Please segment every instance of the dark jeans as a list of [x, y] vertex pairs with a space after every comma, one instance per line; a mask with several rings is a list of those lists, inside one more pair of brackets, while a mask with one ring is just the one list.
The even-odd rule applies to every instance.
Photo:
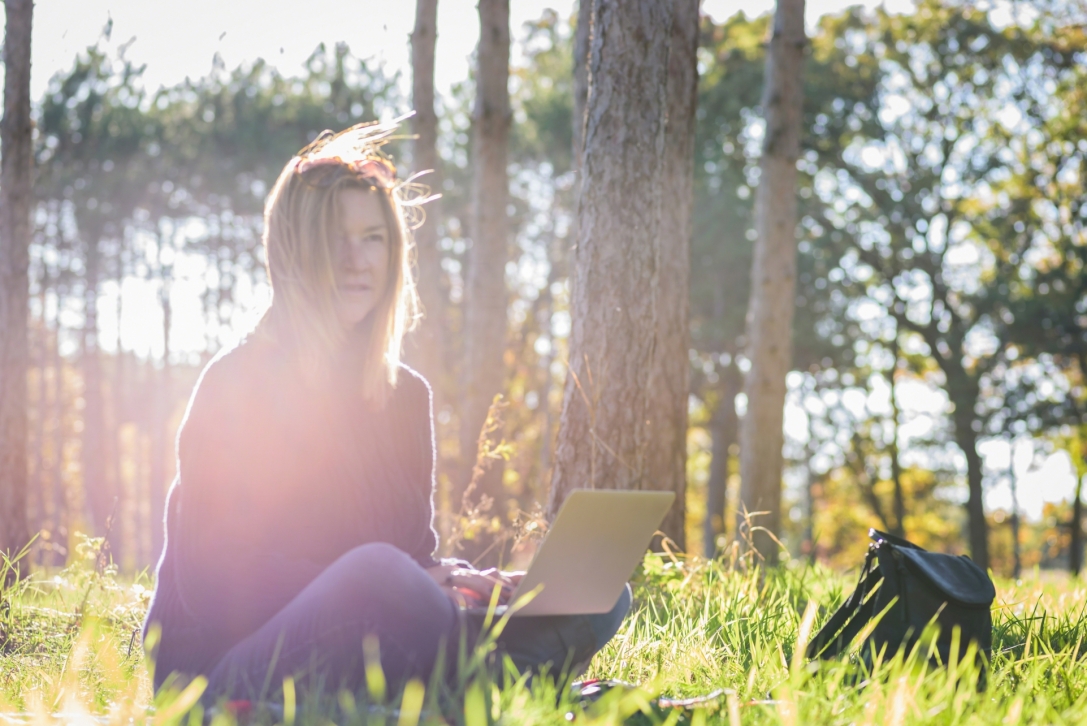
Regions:
[[[368, 634], [378, 637], [383, 674], [394, 686], [412, 677], [428, 678], [444, 645], [447, 653], [455, 654], [462, 634], [470, 648], [482, 625], [480, 617], [461, 612], [419, 564], [392, 545], [373, 543], [353, 549], [334, 562], [265, 625], [229, 650], [210, 675], [205, 699], [210, 701], [221, 697], [259, 699], [274, 693], [289, 675], [304, 689], [361, 688], [365, 680], [362, 642]], [[617, 631], [632, 603], [628, 586], [611, 612], [594, 615], [526, 617], [511, 618], [498, 640], [498, 652], [509, 656], [518, 669], [551, 667], [555, 671], [580, 669]]]

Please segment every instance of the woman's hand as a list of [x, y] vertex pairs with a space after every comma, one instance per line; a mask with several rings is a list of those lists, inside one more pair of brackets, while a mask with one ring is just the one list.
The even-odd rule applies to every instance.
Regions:
[[456, 565], [440, 565], [427, 569], [428, 573], [443, 590], [461, 607], [487, 607], [491, 601], [492, 595], [496, 587], [500, 589], [498, 601], [498, 605], [506, 605], [524, 574], [523, 572], [505, 572], [492, 568], [481, 571]]

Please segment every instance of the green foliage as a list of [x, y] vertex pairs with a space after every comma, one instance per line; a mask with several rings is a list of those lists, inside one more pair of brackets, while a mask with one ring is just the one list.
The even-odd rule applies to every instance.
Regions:
[[260, 213], [265, 195], [287, 160], [325, 128], [340, 129], [352, 124], [394, 114], [405, 107], [397, 86], [398, 78], [353, 56], [345, 45], [339, 44], [331, 52], [321, 44], [306, 62], [306, 73], [298, 78], [285, 77], [262, 61], [227, 72], [220, 67], [208, 76], [160, 91], [153, 101], [151, 115], [160, 119], [163, 134], [159, 145], [168, 162], [165, 177], [185, 192], [185, 197], [197, 212], [202, 205], [227, 206], [237, 215]]
[[[291, 687], [247, 717], [250, 723], [485, 724], [562, 724], [573, 711], [579, 723], [604, 724], [661, 722], [648, 709], [648, 699], [657, 694], [692, 696], [724, 688], [720, 703], [703, 714], [706, 723], [1009, 723], [1077, 723], [1087, 718], [1087, 615], [1083, 585], [1069, 580], [1030, 578], [1018, 584], [1000, 581], [994, 612], [994, 658], [984, 689], [978, 690], [979, 672], [970, 660], [946, 668], [924, 669], [922, 654], [888, 654], [869, 671], [848, 661], [810, 664], [798, 655], [806, 639], [848, 592], [853, 581], [816, 567], [763, 572], [737, 562], [679, 559], [649, 554], [635, 583], [635, 608], [615, 639], [594, 659], [588, 677], [617, 678], [642, 685], [640, 690], [614, 693], [582, 712], [548, 677], [530, 681], [507, 670], [488, 673], [481, 668], [488, 647], [467, 656], [465, 676], [440, 687], [437, 682], [390, 685], [386, 692], [307, 695]], [[50, 579], [41, 577], [25, 585], [10, 602], [15, 626], [4, 641], [5, 658], [0, 661], [0, 708], [6, 716], [22, 712], [30, 722], [51, 722], [48, 714], [63, 711], [65, 721], [93, 717], [109, 722], [199, 723], [203, 711], [192, 712], [201, 685], [152, 700], [139, 641], [129, 653], [133, 625], [146, 607], [146, 589], [124, 584], [108, 573], [95, 574], [93, 547], [88, 559]], [[77, 625], [76, 608], [85, 586], [99, 578], [82, 624]], [[213, 724], [236, 724], [235, 714], [216, 708]]]
[[[852, 9], [820, 20], [806, 63], [793, 367], [837, 393], [873, 390], [872, 379], [889, 373], [892, 340], [902, 344], [896, 374], [946, 388], [964, 426], [979, 436], [1045, 432], [1082, 419], [1087, 393], [1084, 377], [1087, 215], [1082, 188], [1087, 169], [1084, 32], [1059, 14], [1073, 8], [1059, 1], [1040, 5], [1029, 23], [1002, 26], [968, 3], [929, 0], [905, 16]], [[263, 282], [260, 215], [263, 199], [285, 160], [319, 131], [407, 110], [395, 76], [341, 46], [317, 49], [301, 73], [288, 78], [260, 61], [152, 92], [142, 89], [141, 70], [104, 42], [80, 55], [69, 70], [55, 77], [37, 109], [37, 229], [32, 258], [33, 299], [40, 306], [41, 436], [64, 420], [68, 439], [100, 430], [76, 402], [91, 385], [73, 376], [53, 415], [46, 391], [46, 349], [94, 350], [96, 295], [125, 280], [155, 286], [168, 328], [174, 272], [198, 256], [207, 269], [185, 281], [201, 290], [207, 346], [188, 360], [196, 367], [221, 345], [243, 289]], [[506, 525], [546, 497], [553, 434], [561, 401], [568, 310], [567, 253], [572, 244], [578, 180], [572, 157], [571, 29], [566, 19], [549, 12], [514, 32], [518, 44], [512, 76], [510, 289], [505, 440], [511, 445], [501, 501], [490, 514]], [[737, 15], [720, 24], [704, 21], [701, 40], [691, 280], [692, 391], [703, 403], [691, 419], [695, 427], [710, 423], [743, 350], [761, 130], [760, 109], [768, 18]], [[469, 242], [472, 83], [468, 78], [441, 105], [443, 295], [448, 365], [437, 385], [439, 476], [445, 489], [471, 465], [456, 441], [463, 272]], [[873, 412], [867, 419], [836, 426], [818, 444], [837, 451], [813, 472], [834, 481], [843, 501], [818, 503], [830, 518], [864, 497], [848, 470], [871, 472], [872, 490], [887, 509], [889, 421]], [[918, 476], [909, 511], [920, 535], [942, 542], [954, 517], [938, 491], [962, 478], [948, 443], [954, 429], [943, 420], [926, 440], [909, 438]], [[147, 421], [140, 405], [158, 382], [130, 386], [123, 356], [101, 365], [106, 426], [170, 440], [188, 387], [175, 378], [160, 420]], [[71, 446], [44, 465], [64, 486], [81, 487], [80, 446]], [[147, 463], [118, 454], [106, 468], [118, 493], [121, 471], [131, 465], [144, 477]], [[79, 524], [75, 512], [50, 524], [58, 541]], [[126, 521], [117, 535], [136, 539], [140, 527]], [[85, 450], [111, 457], [112, 440]], [[122, 500], [120, 519], [142, 509]], [[404, 168], [406, 146], [394, 151]]]
[[[1003, 260], [1023, 258], [1012, 236], [989, 233], [977, 215], [1014, 167], [1007, 142], [1013, 126], [1017, 135], [1035, 126], [1032, 116], [1041, 113], [1037, 86], [1028, 79], [1035, 72], [1068, 84], [1073, 55], [1081, 57], [1087, 46], [1054, 53], [1056, 42], [1040, 28], [997, 28], [986, 14], [962, 5], [928, 2], [912, 15], [896, 16], [878, 12], [875, 21], [852, 26], [850, 16], [824, 19], [823, 43], [813, 43], [814, 57], [830, 52], [826, 45], [845, 47], [844, 61], [873, 78], [871, 104], [843, 109], [844, 126], [855, 131], [845, 144], [838, 130], [814, 128], [819, 139], [820, 195], [828, 204], [837, 276], [851, 302], [852, 315], [863, 315], [858, 306], [871, 303], [886, 311], [865, 326], [865, 338], [877, 344], [904, 332], [906, 352], [921, 352], [940, 367], [950, 400], [958, 407], [957, 427], [977, 428], [973, 421], [986, 415], [975, 406], [997, 405], [992, 396], [978, 397], [1002, 361], [1008, 337], [1004, 327], [1009, 318], [995, 291], [1007, 288], [1019, 271]], [[1010, 195], [992, 205], [1004, 209]], [[1045, 234], [1036, 223], [1028, 234]], [[1020, 128], [1008, 118], [1022, 120]]]
[[[704, 20], [700, 58], [700, 78], [696, 133], [694, 238], [692, 242], [691, 312], [692, 339], [699, 352], [733, 354], [742, 350], [754, 232], [754, 199], [761, 148], [761, 125], [759, 114], [769, 16], [748, 20], [741, 12], [720, 25]], [[833, 267], [825, 205], [813, 192], [816, 152], [823, 148], [845, 148], [855, 135], [845, 110], [874, 106], [874, 72], [870, 65], [847, 65], [832, 40], [845, 30], [835, 28], [817, 36], [824, 52], [814, 52], [805, 65], [805, 101], [802, 144], [801, 177], [799, 181], [800, 211], [797, 302], [793, 336], [794, 364], [800, 371], [849, 364], [856, 331], [842, 318], [843, 300], [828, 276]], [[857, 14], [848, 12], [840, 21], [846, 27], [862, 23]]]
[[36, 168], [40, 170], [35, 185], [36, 195], [43, 201], [68, 202], [83, 245], [97, 244], [104, 235], [114, 238], [122, 236], [124, 225], [141, 201], [153, 170], [147, 163], [147, 153], [158, 131], [145, 114], [145, 94], [138, 85], [143, 68], [137, 68], [124, 58], [123, 47], [115, 60], [94, 46], [78, 57], [71, 71], [53, 78], [38, 111], [38, 133], [36, 139]]
[[[950, 425], [936, 427], [937, 439], [954, 440], [965, 453], [972, 493], [980, 502], [981, 459], [975, 452], [980, 435], [1041, 430], [1082, 417], [1084, 394], [1085, 237], [1083, 71], [1087, 45], [1081, 26], [1061, 16], [1060, 3], [1042, 6], [1028, 23], [1001, 25], [973, 5], [934, 0], [903, 16], [855, 9], [821, 19], [806, 65], [803, 149], [800, 161], [797, 313], [794, 325], [794, 365], [829, 391], [870, 390], [872, 377], [917, 378], [947, 391]], [[696, 234], [692, 249], [692, 339], [701, 354], [695, 390], [710, 404], [716, 399], [717, 365], [728, 365], [742, 349], [753, 219], [752, 203], [761, 134], [758, 110], [767, 17], [751, 21], [738, 14], [723, 24], [704, 27], [696, 173]], [[837, 468], [853, 458], [880, 478], [888, 446], [888, 422], [874, 416], [828, 432], [828, 441], [853, 430], [858, 436], [834, 443]], [[937, 442], [914, 441], [908, 444], [936, 472], [947, 457]], [[961, 474], [953, 467], [940, 478], [952, 482]], [[809, 450], [794, 458], [811, 465]]]
[[101, 539], [83, 538], [70, 565], [52, 575], [39, 573], [4, 594], [6, 623], [0, 638], [0, 711], [27, 711], [37, 719], [56, 711], [114, 712], [122, 719], [146, 709], [150, 694], [150, 683], [142, 656], [139, 631], [151, 595], [150, 584], [143, 576], [128, 584], [116, 578], [116, 568], [104, 558]]
[[[1087, 50], [1087, 39], [1081, 26], [1060, 28], [1039, 51], [1052, 69], [1048, 76], [1052, 94], [1061, 99], [1059, 104], [1048, 104], [1034, 95], [1040, 92], [1036, 87], [1023, 103], [1025, 110], [1017, 128], [998, 127], [993, 131], [1007, 150], [1006, 175], [994, 186], [992, 198], [978, 205], [977, 230], [982, 239], [1004, 241], [1000, 246], [990, 245], [1004, 274], [994, 280], [994, 294], [1004, 306], [1004, 320], [1011, 349], [1009, 398], [996, 423], [1020, 432], [1036, 432], [1054, 425], [1083, 423], [1087, 364], [1087, 196], [1083, 193], [1087, 172]], [[1054, 387], [1046, 381], [1056, 369], [1067, 375], [1067, 385]], [[1041, 362], [1044, 373], [1030, 370], [1032, 362]]]
[[[546, 11], [538, 20], [527, 23], [514, 36], [518, 49], [511, 67], [510, 216], [510, 239], [507, 281], [511, 289], [505, 364], [508, 407], [503, 413], [503, 436], [509, 443], [508, 462], [504, 468], [501, 494], [489, 511], [496, 525], [518, 531], [528, 517], [530, 524], [548, 492], [550, 447], [558, 419], [565, 370], [554, 364], [564, 358], [565, 333], [558, 322], [568, 313], [566, 252], [572, 245], [578, 176], [573, 169], [572, 138], [573, 121], [572, 36], [569, 24], [554, 11]], [[468, 193], [471, 187], [470, 84], [457, 86], [442, 121], [445, 138], [455, 144], [442, 152], [446, 162], [443, 216], [451, 296], [450, 353], [452, 360], [460, 361], [459, 310], [472, 208]], [[459, 477], [470, 468], [472, 452], [459, 451]], [[459, 401], [458, 377], [450, 375], [448, 400]]]
[[511, 101], [514, 108], [513, 136], [511, 142], [511, 157], [519, 163], [545, 163], [551, 166], [555, 177], [572, 170], [573, 164], [573, 75], [571, 28], [553, 10], [547, 9], [541, 18], [525, 25], [525, 34], [520, 44], [525, 57], [523, 64], [511, 69], [512, 83]]

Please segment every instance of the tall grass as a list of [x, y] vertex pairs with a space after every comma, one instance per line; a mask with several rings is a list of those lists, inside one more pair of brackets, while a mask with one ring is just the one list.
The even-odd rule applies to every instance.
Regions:
[[[634, 691], [615, 690], [583, 711], [552, 679], [520, 677], [510, 670], [489, 676], [478, 653], [460, 679], [447, 683], [414, 684], [387, 693], [372, 678], [364, 692], [313, 696], [277, 691], [268, 709], [242, 716], [224, 710], [206, 714], [195, 708], [199, 688], [153, 698], [137, 630], [147, 604], [149, 581], [123, 582], [94, 559], [93, 547], [86, 548], [86, 558], [58, 574], [42, 574], [4, 590], [0, 608], [0, 722], [197, 723], [203, 720], [224, 726], [243, 720], [262, 723], [460, 724], [478, 726], [495, 723], [586, 724], [639, 723], [896, 724], [1087, 724], [1087, 586], [1079, 581], [1035, 575], [1018, 582], [998, 581], [993, 662], [982, 689], [973, 658], [938, 669], [924, 667], [925, 653], [886, 654], [868, 669], [847, 659], [813, 664], [800, 656], [805, 640], [847, 594], [853, 580], [817, 567], [784, 568], [769, 572], [722, 562], [648, 555], [636, 579], [634, 610], [617, 636], [594, 660], [586, 677], [619, 679], [642, 686]], [[724, 688], [716, 707], [689, 713], [652, 711], [648, 700], [655, 695], [692, 696]]]

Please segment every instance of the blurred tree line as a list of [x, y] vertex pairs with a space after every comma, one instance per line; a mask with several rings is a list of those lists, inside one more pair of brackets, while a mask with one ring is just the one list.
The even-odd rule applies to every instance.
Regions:
[[[1087, 390], [1087, 35], [1064, 4], [1043, 5], [1007, 22], [952, 0], [927, 0], [906, 16], [854, 9], [821, 19], [806, 58], [799, 186], [798, 273], [787, 418], [805, 429], [788, 431], [784, 539], [794, 554], [852, 565], [868, 525], [902, 533], [923, 544], [965, 551], [1002, 573], [1033, 565], [1081, 567]], [[268, 293], [260, 241], [262, 202], [282, 164], [323, 129], [402, 114], [411, 106], [398, 76], [342, 47], [318, 47], [299, 76], [288, 77], [260, 61], [150, 93], [107, 31], [102, 43], [80, 55], [36, 103], [29, 396], [29, 508], [36, 563], [63, 563], [76, 531], [107, 535], [114, 559], [130, 570], [150, 565], [161, 547], [163, 498], [174, 471], [173, 437], [202, 364], [254, 317]], [[478, 453], [461, 431], [468, 352], [465, 304], [473, 225], [475, 76], [436, 104], [437, 174], [422, 178], [442, 194], [423, 230], [438, 251], [426, 312], [442, 333], [435, 385], [442, 532], [482, 541], [539, 527], [548, 492], [570, 329], [569, 259], [577, 211], [574, 22], [551, 11], [514, 33], [518, 61], [509, 68], [508, 216], [505, 255], [504, 407], [494, 437], [507, 443], [492, 504], [463, 515], [463, 478]], [[701, 29], [690, 288], [691, 381], [687, 514], [687, 549], [712, 555], [730, 541], [737, 517], [738, 423], [744, 413], [745, 333], [762, 122], [759, 110], [769, 19], [736, 15], [719, 25], [703, 17]], [[1027, 441], [1041, 452], [1066, 449], [1076, 465], [1077, 495], [1071, 505], [1051, 507], [1041, 522], [1022, 522], [1017, 511], [985, 511], [982, 494], [1009, 474], [984, 469], [981, 447], [994, 440]], [[405, 171], [420, 168], [405, 137], [390, 150]]]

